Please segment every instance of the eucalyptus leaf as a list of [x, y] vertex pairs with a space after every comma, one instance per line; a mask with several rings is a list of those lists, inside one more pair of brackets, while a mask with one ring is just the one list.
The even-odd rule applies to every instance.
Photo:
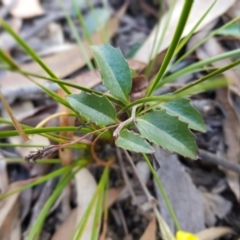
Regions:
[[155, 143], [172, 152], [175, 152], [192, 159], [196, 159], [198, 150], [193, 133], [188, 129], [188, 125], [178, 119], [178, 117], [173, 116], [166, 113], [166, 110], [160, 110], [158, 111], [154, 111], [146, 114], [136, 119], [137, 127], [142, 136], [150, 141]]
[[116, 113], [116, 111], [114, 107], [108, 99], [104, 96], [98, 96], [94, 94], [90, 94], [83, 92], [79, 94], [74, 94], [66, 96], [66, 98], [70, 105], [78, 112], [83, 116], [88, 118], [92, 121], [99, 125], [107, 125], [115, 123], [117, 118]]
[[144, 139], [138, 134], [133, 132], [134, 131], [129, 131], [125, 129], [121, 131], [119, 136], [115, 143], [116, 143], [117, 146], [131, 151], [145, 153], [153, 153], [154, 151], [153, 147]]
[[104, 44], [106, 45], [94, 46], [91, 47], [95, 58], [99, 67], [103, 82], [106, 87], [112, 95], [125, 102], [128, 102], [129, 96], [131, 89], [132, 84], [131, 73], [130, 69], [127, 63], [119, 49], [114, 48], [109, 44]]
[[202, 132], [204, 132], [206, 131], [206, 127], [204, 122], [202, 118], [200, 113], [190, 104], [190, 100], [189, 99], [181, 98], [183, 99], [172, 100], [174, 101], [167, 102], [163, 105], [160, 107], [166, 109], [167, 113], [172, 114], [170, 115], [178, 116], [180, 120], [189, 124], [189, 128]]

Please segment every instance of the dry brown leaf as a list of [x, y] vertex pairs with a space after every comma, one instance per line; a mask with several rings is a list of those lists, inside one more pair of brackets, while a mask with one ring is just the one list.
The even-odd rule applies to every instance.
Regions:
[[239, 16], [240, 14], [240, 2], [238, 1], [236, 1], [234, 5], [231, 7], [227, 13], [227, 15], [229, 15], [232, 19]]
[[[223, 129], [226, 143], [227, 147], [227, 151], [226, 155], [228, 160], [235, 163], [239, 163], [240, 155], [239, 141], [240, 133], [240, 128], [239, 119], [234, 107], [230, 96], [230, 92], [226, 89], [219, 89], [215, 92], [217, 92], [217, 99], [226, 113], [226, 117], [223, 121]], [[199, 58], [204, 59], [218, 55], [224, 52], [224, 49], [220, 45], [214, 37], [205, 43], [203, 48], [200, 48], [196, 51]], [[227, 79], [233, 83], [228, 88], [239, 96], [240, 94], [240, 86], [239, 81], [240, 77], [240, 73], [235, 70], [231, 69], [223, 73], [223, 74]], [[240, 201], [240, 187], [238, 174], [231, 171], [226, 171], [228, 183], [230, 187], [239, 201]], [[231, 63], [230, 59], [226, 59], [213, 63], [212, 65], [218, 68], [225, 66]]]
[[195, 234], [199, 239], [204, 240], [214, 240], [219, 238], [227, 234], [235, 234], [233, 230], [231, 228], [225, 227], [213, 227], [211, 228], [205, 229]]
[[[180, 224], [182, 229], [189, 232], [197, 232], [205, 228], [204, 221], [204, 213], [202, 197], [200, 193], [193, 183], [191, 179], [179, 161], [176, 154], [172, 154], [167, 151], [162, 149], [158, 147], [155, 147], [155, 157], [158, 163], [161, 167], [159, 169], [155, 168], [164, 188], [169, 199], [175, 212], [177, 218]], [[162, 217], [166, 222], [173, 233], [174, 231], [174, 224], [165, 202], [155, 183], [155, 187]]]
[[[78, 208], [75, 208], [61, 226], [59, 228], [56, 232], [52, 238], [52, 240], [64, 240], [69, 239], [75, 228], [77, 220], [77, 216]], [[110, 207], [117, 199], [122, 189], [123, 188], [113, 188], [109, 189], [107, 194], [106, 195], [108, 196], [107, 207]]]
[[[235, 163], [239, 163], [240, 155], [239, 141], [240, 131], [239, 119], [234, 109], [228, 100], [229, 98], [229, 93], [227, 89], [220, 89], [218, 90], [217, 91], [217, 98], [224, 110], [227, 115], [225, 119], [223, 121], [223, 130], [225, 138], [225, 142], [227, 146], [227, 150], [226, 155], [228, 160]], [[238, 174], [231, 171], [226, 170], [227, 178], [228, 183], [231, 189], [234, 193], [239, 202], [240, 200], [240, 187], [239, 178]]]
[[[0, 202], [0, 239], [12, 240], [16, 240], [21, 239], [20, 229], [20, 225], [19, 214], [18, 215], [19, 209], [17, 200], [20, 193], [16, 193], [1, 201]], [[24, 186], [29, 183], [30, 183], [36, 179], [30, 179], [28, 180], [20, 181], [10, 184], [6, 193], [8, 193]]]
[[155, 240], [156, 238], [156, 227], [157, 229], [156, 222], [156, 218], [154, 217], [150, 222], [147, 227], [140, 239], [141, 240]]
[[224, 218], [231, 209], [232, 207], [232, 203], [229, 201], [225, 199], [220, 195], [206, 192], [204, 192], [202, 193], [204, 205], [204, 213], [205, 223], [208, 227], [213, 226], [214, 226], [218, 219], [220, 219]]
[[[91, 173], [85, 168], [82, 168], [75, 176], [77, 195], [77, 203], [78, 205], [77, 212], [76, 227], [81, 220], [91, 201], [97, 188], [97, 185], [95, 180]], [[91, 238], [94, 220], [95, 213], [96, 207], [96, 201], [94, 205], [90, 214], [86, 225], [82, 236], [82, 239], [86, 240], [90, 240]]]
[[113, 188], [109, 189], [105, 195], [105, 197], [108, 197], [107, 203], [106, 207], [108, 208], [114, 204], [118, 198], [118, 197], [120, 194], [123, 188], [121, 187], [117, 188]]
[[[18, 0], [10, 10], [10, 12], [14, 17], [21, 18], [30, 18], [38, 16], [43, 14], [44, 12], [44, 11], [39, 2], [39, 0]], [[2, 1], [4, 5], [8, 5], [12, 3], [12, 0], [2, 0]]]
[[28, 141], [29, 139], [27, 135], [26, 135], [17, 119], [15, 117], [11, 109], [11, 108], [5, 98], [1, 92], [0, 90], [0, 100], [1, 100], [3, 105], [5, 109], [8, 113], [12, 121], [12, 122], [18, 133], [22, 138], [24, 141]]
[[[86, 61], [83, 55], [80, 51], [78, 45], [76, 45], [69, 50], [60, 53], [43, 58], [44, 63], [55, 73], [58, 77], [63, 78], [69, 75], [75, 71], [86, 65]], [[22, 75], [16, 73], [10, 72], [6, 72], [1, 79], [1, 86], [4, 96], [11, 95], [19, 89], [24, 88], [35, 86], [35, 84], [31, 82]], [[115, 34], [118, 28], [119, 22], [119, 18], [125, 9], [126, 8], [122, 8], [119, 12], [119, 16], [111, 18], [105, 27], [109, 29], [108, 32], [110, 38]], [[22, 69], [36, 73], [41, 75], [48, 76], [44, 71], [37, 63], [33, 62], [31, 63], [25, 64], [18, 66]], [[91, 37], [93, 44], [96, 45], [102, 44], [101, 36], [105, 33], [105, 28], [94, 33]], [[92, 58], [93, 56], [88, 44], [86, 41], [83, 41], [83, 47], [86, 51], [88, 56], [88, 60]], [[21, 96], [21, 91], [20, 93], [16, 92]]]
[[[214, 1], [215, 0], [203, 0], [199, 1], [194, 1], [192, 9], [187, 23], [183, 33], [182, 37], [186, 36], [192, 29]], [[172, 17], [170, 21], [161, 46], [157, 54], [161, 52], [168, 47], [174, 34], [177, 25], [179, 20], [179, 18], [184, 1], [182, 0], [176, 3], [173, 10]], [[201, 29], [210, 22], [220, 16], [230, 8], [235, 2], [235, 0], [218, 0], [208, 15], [204, 19], [195, 32]], [[156, 27], [142, 46], [137, 52], [133, 58], [134, 59], [146, 63], [148, 63], [150, 59], [153, 43], [154, 45], [156, 33], [157, 27]], [[158, 34], [157, 35], [157, 41], [161, 38], [164, 27], [167, 19], [166, 13], [162, 18]], [[153, 51], [156, 52], [156, 49]]]
[[65, 240], [70, 239], [71, 236], [74, 230], [76, 225], [77, 213], [77, 209], [78, 208], [74, 209], [63, 224], [57, 230], [53, 236], [51, 240]]

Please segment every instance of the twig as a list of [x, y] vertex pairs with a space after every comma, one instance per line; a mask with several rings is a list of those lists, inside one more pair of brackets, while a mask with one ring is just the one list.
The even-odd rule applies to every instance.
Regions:
[[202, 161], [203, 161], [211, 163], [222, 166], [223, 167], [234, 172], [238, 173], [240, 176], [240, 165], [232, 162], [227, 161], [225, 158], [219, 157], [216, 155], [204, 150], [200, 149], [199, 151], [199, 155]]
[[126, 222], [124, 216], [124, 215], [121, 208], [117, 202], [117, 207], [120, 219], [121, 219], [122, 224], [125, 235], [126, 237], [129, 233]]
[[133, 200], [133, 203], [136, 204], [137, 204], [137, 201], [136, 196], [132, 188], [131, 183], [127, 175], [126, 170], [124, 167], [122, 156], [122, 155], [119, 148], [116, 148], [117, 156], [120, 166], [122, 173], [123, 178], [125, 182], [127, 188]]
[[42, 149], [35, 152], [30, 152], [30, 154], [29, 155], [25, 157], [26, 161], [31, 162], [29, 163], [34, 163], [37, 159], [41, 159], [45, 157], [51, 153], [55, 152], [56, 151], [66, 147], [71, 146], [79, 142], [88, 136], [94, 133], [96, 133], [100, 131], [113, 128], [119, 125], [117, 125], [116, 123], [116, 125], [112, 125], [104, 128], [105, 129], [99, 129], [86, 134], [82, 137], [76, 139], [76, 140], [66, 143], [59, 145], [52, 145], [45, 147]]
[[148, 200], [148, 201], [151, 205], [152, 206], [156, 205], [156, 201], [155, 199], [150, 193], [146, 186], [142, 181], [138, 174], [137, 170], [132, 160], [132, 159], [126, 150], [124, 150], [124, 152], [128, 160], [131, 165], [134, 172], [143, 190]]

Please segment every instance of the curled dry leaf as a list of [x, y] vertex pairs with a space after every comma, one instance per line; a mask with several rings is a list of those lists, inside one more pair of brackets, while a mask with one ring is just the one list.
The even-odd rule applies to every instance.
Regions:
[[[44, 12], [44, 11], [39, 2], [39, 0], [18, 0], [10, 10], [10, 12], [14, 17], [21, 18], [30, 18], [38, 16], [43, 14]], [[4, 5], [8, 5], [12, 3], [12, 0], [4, 0], [2, 1]]]

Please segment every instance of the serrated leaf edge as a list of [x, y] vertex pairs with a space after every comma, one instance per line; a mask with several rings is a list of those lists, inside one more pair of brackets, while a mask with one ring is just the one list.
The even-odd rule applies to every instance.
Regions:
[[[124, 102], [128, 102], [128, 95], [130, 92], [125, 95], [125, 94], [120, 85], [118, 82], [119, 81], [116, 81], [121, 91], [121, 95], [125, 97], [120, 99], [124, 101]], [[96, 58], [94, 54], [96, 54], [101, 57], [100, 53], [99, 55], [98, 53], [95, 49], [99, 47], [97, 46], [91, 46], [91, 48], [93, 52], [94, 57], [99, 67], [99, 62], [97, 58]], [[101, 73], [100, 68], [99, 71], [100, 72], [103, 84], [108, 90], [112, 95], [119, 98], [119, 97], [114, 95], [107, 87], [105, 84], [104, 80]], [[112, 77], [113, 75], [115, 79], [115, 76], [111, 68], [107, 66], [107, 68], [110, 70]], [[116, 50], [122, 54], [119, 48], [113, 48]], [[124, 61], [128, 64], [124, 57], [123, 56]], [[131, 92], [131, 89], [130, 90]]]
[[[196, 142], [196, 137], [194, 133], [193, 135], [193, 133], [189, 128], [187, 123], [180, 120], [178, 116], [175, 116], [170, 114], [165, 110], [167, 109], [162, 109], [160, 110], [155, 110], [158, 111], [165, 111], [165, 113], [173, 117], [178, 119], [181, 123], [185, 124], [187, 127], [188, 132], [193, 136], [195, 145], [196, 145], [197, 149], [196, 153], [194, 157], [195, 161], [197, 159], [199, 154], [199, 150], [197, 145]], [[154, 143], [159, 146], [160, 146], [164, 149], [169, 151], [169, 152], [178, 154], [183, 156], [187, 158], [188, 158], [190, 157], [183, 154], [181, 154], [175, 151], [170, 150], [166, 148], [161, 145], [160, 145], [154, 141], [153, 141], [149, 139], [146, 140], [150, 140], [149, 141]], [[137, 120], [138, 119], [140, 118], [136, 118], [136, 122]], [[137, 128], [137, 123], [136, 126]], [[142, 116], [144, 116], [143, 114]]]
[[192, 107], [196, 114], [198, 114], [201, 118], [203, 125], [204, 129], [198, 129], [191, 127], [189, 123], [180, 118], [181, 117], [180, 115], [176, 113], [174, 114], [175, 113], [170, 113], [168, 110], [168, 108], [165, 108], [164, 105], [164, 104], [160, 106], [159, 106], [161, 110], [165, 109], [166, 110], [167, 114], [171, 115], [172, 116], [178, 116], [180, 121], [181, 121], [188, 124], [188, 128], [201, 132], [204, 132], [202, 133], [206, 132], [206, 126], [202, 118], [201, 114], [196, 108], [191, 105], [191, 102], [189, 98], [182, 98], [186, 100], [187, 100], [190, 106]]

